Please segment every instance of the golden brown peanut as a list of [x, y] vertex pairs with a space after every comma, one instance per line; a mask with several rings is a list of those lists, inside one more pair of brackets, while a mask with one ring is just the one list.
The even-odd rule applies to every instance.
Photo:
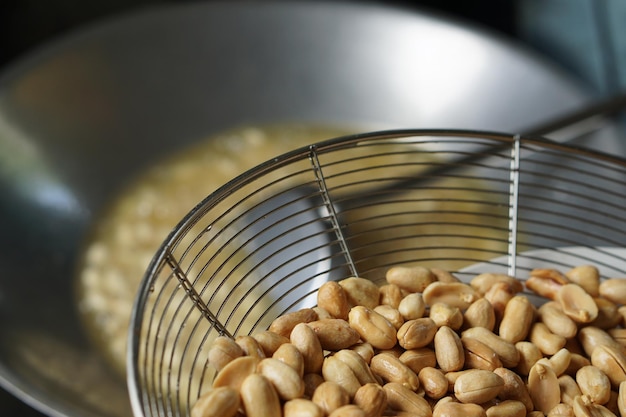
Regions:
[[411, 370], [417, 374], [425, 367], [435, 367], [437, 362], [435, 352], [433, 349], [427, 347], [407, 350], [399, 356], [399, 360], [409, 367]]
[[607, 331], [612, 338], [621, 345], [626, 347], [626, 328], [614, 328], [612, 329], [608, 329]]
[[561, 287], [557, 293], [556, 299], [560, 304], [563, 311], [566, 314], [575, 321], [579, 323], [589, 323], [596, 319], [598, 315], [598, 308], [593, 298], [581, 287], [576, 284], [566, 284], [561, 286]]
[[409, 320], [418, 319], [423, 317], [425, 312], [426, 306], [421, 293], [412, 293], [405, 296], [401, 301], [398, 307], [398, 311], [401, 313], [405, 320]]
[[321, 408], [311, 401], [311, 400], [300, 398], [296, 399], [290, 400], [283, 405], [283, 417], [324, 417], [324, 413]]
[[465, 352], [459, 336], [454, 330], [446, 326], [442, 326], [437, 331], [434, 337], [434, 347], [438, 365], [443, 372], [457, 371], [463, 368], [465, 361]]
[[306, 325], [313, 329], [321, 345], [322, 349], [334, 351], [347, 348], [359, 342], [360, 336], [358, 332], [350, 326], [349, 322], [339, 319], [324, 319], [307, 323]]
[[448, 392], [453, 393], [454, 391], [454, 383], [455, 385], [457, 379], [464, 374], [472, 371], [474, 369], [465, 369], [467, 370], [455, 371], [445, 373], [445, 376], [448, 381]]
[[397, 340], [400, 346], [407, 350], [419, 348], [426, 346], [432, 342], [437, 332], [437, 326], [433, 320], [429, 318], [420, 318], [406, 321], [397, 332]]
[[448, 271], [443, 269], [437, 268], [430, 268], [431, 272], [435, 275], [436, 280], [442, 282], [461, 282], [461, 280]]
[[284, 343], [276, 350], [272, 356], [272, 358], [276, 359], [288, 365], [294, 369], [301, 378], [304, 374], [304, 359], [301, 352], [299, 351], [297, 347], [290, 343]]
[[481, 273], [470, 280], [470, 284], [479, 294], [483, 295], [487, 293], [487, 291], [497, 283], [507, 283], [511, 293], [520, 293], [523, 289], [523, 285], [521, 281], [514, 277], [505, 274], [491, 273]]
[[365, 361], [360, 355], [352, 350], [345, 349], [339, 351], [334, 354], [334, 357], [346, 364], [352, 371], [357, 378], [360, 384], [363, 385], [370, 383], [374, 383], [378, 382], [367, 363]]
[[549, 358], [548, 362], [550, 366], [555, 372], [558, 377], [566, 372], [570, 365], [572, 355], [566, 348], [562, 348]]
[[614, 388], [618, 388], [621, 383], [626, 380], [626, 355], [621, 351], [612, 346], [604, 345], [600, 345], [595, 348], [591, 356], [591, 364], [605, 373], [611, 382]]
[[454, 393], [457, 399], [464, 403], [473, 403], [480, 404], [485, 403], [497, 397], [504, 387], [504, 382], [502, 378], [493, 372], [484, 370], [470, 370], [457, 378], [454, 384]]
[[565, 273], [565, 275], [571, 282], [580, 285], [589, 294], [593, 297], [598, 297], [599, 293], [600, 275], [598, 270], [595, 266], [589, 265], [582, 265], [575, 267]]
[[396, 411], [400, 411], [411, 412], [420, 417], [424, 416], [428, 417], [431, 416], [432, 412], [430, 405], [424, 398], [402, 384], [394, 382], [388, 382], [383, 387], [387, 396], [388, 407]]
[[212, 343], [208, 354], [209, 362], [218, 372], [231, 361], [245, 354], [239, 345], [235, 343], [233, 339], [225, 336], [218, 336]]
[[578, 340], [579, 340], [587, 356], [591, 357], [596, 347], [601, 345], [610, 346], [617, 350], [624, 351], [623, 347], [611, 337], [609, 333], [599, 328], [592, 326], [585, 326], [580, 329], [577, 335]]
[[388, 283], [397, 285], [399, 287], [411, 293], [421, 293], [425, 290], [427, 286], [436, 281], [436, 276], [427, 268], [420, 266], [410, 267], [396, 266], [387, 270], [385, 278]]
[[328, 417], [365, 417], [365, 413], [362, 409], [357, 406], [352, 404], [348, 404], [337, 409], [330, 413]]
[[626, 306], [624, 305], [618, 307], [618, 312], [622, 317], [621, 325], [622, 323], [622, 325], [626, 324]]
[[590, 359], [580, 354], [574, 353], [570, 353], [570, 362], [568, 367], [565, 372], [566, 374], [574, 376], [575, 374], [581, 367], [586, 366], [591, 364]]
[[558, 378], [558, 382], [561, 396], [561, 403], [572, 405], [575, 397], [582, 395], [582, 393], [577, 383], [573, 377], [569, 375], [563, 375]]
[[557, 376], [551, 368], [540, 363], [536, 363], [531, 369], [528, 378], [528, 391], [536, 410], [542, 411], [545, 415], [561, 401], [560, 389]]
[[387, 407], [387, 396], [385, 391], [382, 386], [376, 383], [368, 383], [359, 388], [356, 392], [353, 403], [358, 406], [365, 412], [365, 417], [379, 417]]
[[253, 373], [245, 378], [241, 385], [240, 394], [246, 416], [251, 417], [273, 417], [282, 415], [282, 409], [278, 395], [270, 382], [262, 374]]
[[487, 407], [486, 413], [487, 417], [526, 417], [527, 411], [523, 403], [519, 401], [511, 400], [506, 400], [488, 408]]
[[466, 338], [461, 340], [465, 353], [465, 367], [471, 369], [479, 369], [490, 370], [492, 371], [502, 366], [501, 361], [495, 351], [488, 346], [476, 339]]
[[485, 409], [479, 405], [470, 403], [446, 402], [436, 407], [433, 411], [432, 417], [458, 417], [462, 416], [467, 417], [486, 417], [487, 415]]
[[313, 309], [317, 315], [319, 321], [320, 320], [327, 319], [331, 319], [335, 318], [335, 317], [331, 315], [328, 311], [318, 306], [314, 306]]
[[548, 268], [536, 268], [530, 271], [530, 276], [548, 280], [555, 282], [562, 285], [569, 284], [570, 280], [566, 276], [556, 269]]
[[548, 327], [552, 333], [559, 335], [565, 338], [573, 338], [576, 334], [578, 330], [576, 323], [567, 315], [563, 312], [559, 304], [555, 302], [547, 302], [538, 308], [537, 312], [538, 314], [538, 319]]
[[354, 351], [365, 360], [365, 362], [369, 364], [371, 360], [375, 353], [373, 346], [371, 344], [364, 342], [356, 344], [349, 348]]
[[542, 322], [537, 322], [532, 325], [528, 340], [534, 344], [546, 355], [553, 355], [565, 346], [566, 342], [565, 338], [550, 332], [549, 328]]
[[512, 343], [516, 343], [525, 339], [529, 332], [535, 316], [535, 308], [528, 298], [522, 295], [517, 295], [510, 299], [506, 305], [502, 319], [499, 328], [499, 336]]
[[279, 317], [272, 322], [268, 330], [278, 334], [288, 339], [292, 330], [298, 323], [306, 323], [314, 321], [318, 319], [318, 314], [312, 309], [306, 308], [295, 312], [287, 313]]
[[609, 401], [611, 390], [611, 382], [604, 372], [593, 365], [582, 367], [576, 374], [576, 380], [582, 394], [587, 396], [592, 403], [603, 405]]
[[497, 397], [501, 400], [513, 400], [521, 402], [524, 406], [527, 412], [533, 411], [533, 403], [525, 383], [519, 375], [510, 369], [504, 368], [496, 368], [493, 372], [503, 379], [503, 387]]
[[255, 356], [262, 359], [266, 357], [265, 353], [263, 349], [256, 339], [251, 336], [244, 335], [246, 336], [237, 336], [235, 339], [235, 343], [239, 345], [244, 353], [244, 355], [251, 356]]
[[353, 307], [358, 305], [373, 309], [379, 302], [379, 290], [377, 285], [373, 281], [358, 277], [349, 277], [338, 282], [345, 292], [348, 300]]
[[618, 311], [618, 306], [613, 302], [603, 298], [594, 298], [594, 302], [595, 302], [598, 308], [598, 316], [589, 324], [602, 329], [610, 329], [621, 324], [622, 318]]
[[347, 320], [351, 306], [346, 293], [341, 285], [334, 281], [328, 281], [321, 285], [317, 294], [317, 305], [325, 310], [334, 318]]
[[615, 415], [602, 405], [598, 404], [594, 404], [586, 395], [582, 395], [575, 398], [573, 406], [574, 413], [576, 417], [615, 417]]
[[454, 330], [458, 330], [462, 327], [463, 321], [463, 315], [458, 307], [452, 307], [442, 303], [434, 303], [430, 308], [429, 316], [435, 323], [438, 327], [445, 326], [452, 328]]
[[497, 282], [485, 293], [484, 298], [490, 302], [493, 307], [495, 314], [497, 323], [502, 319], [506, 306], [511, 299], [517, 294], [512, 291], [510, 286], [503, 282]]
[[280, 398], [284, 400], [289, 400], [300, 397], [304, 394], [305, 387], [301, 377], [291, 366], [277, 359], [271, 358], [266, 358], [261, 360], [257, 366], [257, 371], [270, 381]]
[[276, 333], [269, 331], [259, 331], [251, 336], [256, 340], [258, 344], [262, 349], [264, 353], [265, 357], [271, 357], [274, 353], [281, 345], [289, 342], [289, 339]]
[[293, 328], [290, 337], [290, 343], [299, 350], [303, 357], [304, 371], [306, 373], [320, 373], [324, 357], [323, 348], [315, 332], [311, 327], [304, 323], [300, 323]]
[[398, 310], [392, 306], [388, 305], [381, 304], [373, 309], [373, 311], [379, 314], [385, 318], [389, 323], [391, 323], [396, 330], [400, 328], [404, 323], [404, 318]]
[[517, 365], [520, 359], [520, 355], [514, 344], [511, 343], [503, 339], [494, 333], [483, 327], [476, 327], [465, 330], [462, 334], [462, 338], [473, 338], [478, 340], [485, 344], [495, 351], [498, 355], [502, 363], [506, 367], [512, 368]]
[[221, 387], [217, 388], [213, 388], [203, 394], [195, 403], [191, 411], [191, 417], [234, 417], [236, 414], [240, 406], [240, 398], [238, 390], [228, 387]]
[[549, 411], [546, 417], [575, 417], [575, 416], [572, 405], [568, 404], [560, 403], [561, 404], [557, 404], [554, 408]]
[[401, 384], [405, 386], [412, 391], [416, 391], [419, 387], [419, 380], [416, 374], [398, 358], [389, 353], [378, 353], [372, 359], [370, 365], [372, 372], [382, 378], [383, 381], [388, 382], [393, 382]]
[[350, 397], [347, 391], [340, 385], [331, 381], [325, 381], [317, 387], [312, 396], [312, 401], [323, 410], [324, 414], [327, 415], [339, 408], [350, 403]]
[[484, 327], [491, 331], [495, 329], [496, 317], [495, 312], [490, 302], [484, 298], [480, 298], [470, 305], [464, 313], [463, 326], [464, 329], [475, 327]]
[[618, 389], [618, 393], [617, 404], [620, 415], [622, 417], [626, 416], [626, 381], [624, 381], [619, 385]]
[[519, 361], [516, 370], [522, 375], [526, 376], [529, 374], [530, 370], [535, 363], [542, 358], [543, 358], [543, 354], [536, 345], [530, 342], [526, 341], [522, 341], [515, 344], [516, 349], [519, 354]]
[[305, 391], [304, 396], [308, 398], [312, 398], [314, 391], [324, 382], [325, 382], [323, 378], [320, 374], [316, 373], [307, 373], [303, 375], [303, 380], [305, 387]]
[[532, 411], [527, 414], [527, 417], [545, 417], [545, 414], [543, 412], [539, 411]]
[[616, 304], [620, 304], [621, 305], [626, 304], [626, 279], [620, 278], [613, 278], [602, 281], [599, 286], [599, 295], [611, 301]]
[[618, 401], [619, 393], [613, 390], [612, 389], [609, 401], [605, 404], [604, 405], [605, 407], [615, 415], [618, 416], [620, 415], [618, 403]]
[[379, 289], [379, 305], [387, 305], [392, 307], [397, 310], [401, 302], [405, 295], [402, 289], [398, 286], [394, 284], [388, 284], [382, 285]]
[[432, 399], [439, 399], [445, 396], [448, 390], [448, 381], [443, 372], [439, 369], [432, 367], [425, 367], [419, 372], [418, 377], [420, 382], [420, 386], [424, 389], [425, 394]]
[[257, 366], [261, 359], [254, 356], [244, 356], [237, 358], [227, 364], [216, 376], [213, 381], [213, 388], [227, 386], [239, 391], [239, 390], [244, 379], [249, 375], [256, 372]]
[[422, 293], [423, 298], [426, 305], [431, 306], [436, 303], [442, 303], [464, 310], [468, 308], [473, 302], [477, 300], [480, 296], [470, 285], [459, 282], [455, 282], [449, 283], [436, 281], [429, 285]]
[[361, 386], [361, 384], [356, 376], [349, 366], [340, 360], [333, 356], [327, 356], [324, 360], [322, 368], [322, 374], [325, 380], [333, 382], [343, 387], [350, 397], [350, 398], [354, 397], [355, 393]]
[[526, 288], [536, 294], [544, 298], [551, 300], [556, 300], [558, 292], [563, 285], [550, 279], [541, 278], [541, 277], [530, 276], [525, 282]]
[[[391, 349], [396, 345], [397, 339], [396, 337], [397, 333], [396, 328], [386, 319], [381, 315], [373, 310], [363, 306], [355, 306], [350, 310], [349, 317], [349, 324], [357, 333], [361, 339], [371, 344], [374, 348], [381, 349]], [[335, 351], [340, 349], [331, 349]]]

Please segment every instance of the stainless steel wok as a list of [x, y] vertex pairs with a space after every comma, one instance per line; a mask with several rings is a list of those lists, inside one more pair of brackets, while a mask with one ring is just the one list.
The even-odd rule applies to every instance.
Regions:
[[[76, 257], [96, 215], [129, 179], [156, 159], [218, 131], [238, 125], [292, 121], [356, 126], [360, 130], [387, 128], [453, 128], [497, 130], [511, 132], [534, 125], [583, 104], [589, 96], [562, 73], [526, 51], [482, 31], [434, 16], [383, 6], [312, 2], [211, 2], [146, 9], [92, 26], [49, 44], [13, 65], [0, 76], [0, 385], [36, 408], [54, 416], [130, 416], [126, 381], [111, 370], [88, 339], [78, 316], [73, 285]], [[611, 128], [592, 143], [610, 152], [623, 153]]]

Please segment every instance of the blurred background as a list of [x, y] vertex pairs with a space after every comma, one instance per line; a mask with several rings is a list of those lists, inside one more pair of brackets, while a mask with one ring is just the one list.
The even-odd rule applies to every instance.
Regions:
[[[601, 96], [626, 88], [626, 0], [481, 0], [467, 1], [445, 0], [417, 0], [413, 1], [390, 1], [377, 3], [414, 10], [424, 10], [441, 14], [460, 21], [485, 28], [495, 36], [507, 38], [541, 54], [568, 72], [594, 95]], [[91, 23], [154, 5], [188, 3], [184, 0], [99, 0], [87, 1], [65, 0], [1, 0], [0, 5], [0, 71], [46, 45], [51, 40], [68, 35]], [[7, 416], [11, 415], [28, 417], [42, 416], [4, 391], [0, 390], [0, 415]]]

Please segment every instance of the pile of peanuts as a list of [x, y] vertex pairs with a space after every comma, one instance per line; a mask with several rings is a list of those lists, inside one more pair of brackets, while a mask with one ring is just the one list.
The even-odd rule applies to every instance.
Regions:
[[[553, 269], [533, 269], [525, 282], [505, 274], [481, 273], [465, 283], [447, 271], [435, 268], [395, 266], [387, 271], [384, 285], [379, 286], [365, 278], [351, 277], [338, 282], [327, 282], [319, 289], [316, 306], [279, 316], [267, 330], [233, 339], [221, 336], [215, 339], [209, 352], [209, 362], [217, 372], [211, 388], [200, 397], [191, 410], [191, 417], [325, 417], [373, 417], [386, 416], [409, 417], [541, 417], [626, 416], [626, 279], [601, 279], [595, 266], [583, 265], [564, 272]], [[546, 302], [537, 307], [524, 293], [524, 289], [544, 298]]]

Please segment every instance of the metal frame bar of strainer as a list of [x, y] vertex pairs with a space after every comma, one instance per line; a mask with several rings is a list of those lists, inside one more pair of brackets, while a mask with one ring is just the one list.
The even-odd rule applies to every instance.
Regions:
[[518, 218], [519, 191], [520, 171], [520, 159], [521, 135], [515, 135], [511, 150], [510, 182], [509, 199], [509, 223], [508, 276], [516, 276], [517, 248]]

